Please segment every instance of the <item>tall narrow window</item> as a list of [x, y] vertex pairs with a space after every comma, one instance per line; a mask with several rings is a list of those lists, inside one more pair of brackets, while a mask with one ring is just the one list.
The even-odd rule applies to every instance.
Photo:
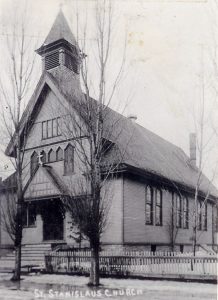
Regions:
[[63, 149], [62, 151], [61, 147], [59, 147], [56, 152], [56, 160], [59, 161], [63, 160]]
[[47, 123], [47, 132], [48, 136], [46, 137], [51, 138], [53, 136], [52, 129], [52, 120], [48, 120]]
[[34, 151], [32, 155], [31, 154], [30, 170], [31, 176], [32, 176], [38, 166], [38, 154]]
[[160, 190], [156, 189], [155, 194], [156, 198], [155, 205], [156, 206], [155, 209], [155, 224], [159, 226], [163, 225], [162, 224], [162, 194]]
[[198, 228], [199, 230], [203, 230], [206, 231], [207, 229], [207, 204], [203, 201], [198, 201]]
[[43, 121], [45, 122], [42, 122], [42, 139], [46, 139], [47, 137], [47, 121]]
[[60, 128], [61, 124], [60, 125], [61, 121], [60, 123], [60, 117], [59, 117], [56, 119], [57, 123], [57, 135], [60, 136], [61, 134], [61, 126]]
[[50, 149], [48, 153], [48, 162], [55, 162], [56, 161], [56, 157], [55, 152], [53, 149]]
[[52, 122], [52, 136], [57, 136], [58, 134], [57, 123], [57, 119], [53, 119]]
[[64, 151], [64, 173], [65, 175], [72, 174], [74, 171], [74, 147], [70, 144], [69, 144]]
[[201, 211], [201, 204], [199, 200], [197, 203], [197, 224], [198, 230], [201, 230], [201, 222], [202, 224], [201, 216], [202, 218]]
[[46, 154], [44, 150], [40, 152], [41, 157], [42, 155], [41, 159], [42, 163], [46, 163]]
[[178, 195], [176, 195], [176, 226], [179, 228], [183, 227], [182, 226], [182, 208], [181, 197]]
[[206, 230], [205, 231], [207, 230], [207, 205], [204, 201], [202, 204], [202, 230]]
[[146, 217], [145, 215], [146, 219], [146, 224], [153, 224], [153, 191], [151, 187], [149, 186], [147, 186], [146, 191]]
[[187, 197], [183, 197], [183, 228], [187, 229], [188, 227], [189, 222], [189, 218], [188, 203], [188, 199]]
[[22, 217], [23, 226], [27, 227], [34, 226], [36, 222], [36, 206], [32, 203], [29, 203], [25, 204], [25, 205]]

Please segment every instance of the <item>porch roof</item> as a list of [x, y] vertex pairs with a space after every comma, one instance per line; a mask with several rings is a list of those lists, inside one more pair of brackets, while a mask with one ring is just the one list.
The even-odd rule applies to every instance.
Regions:
[[56, 173], [52, 168], [52, 167], [45, 165], [38, 167], [28, 181], [24, 189], [24, 199], [27, 200], [35, 200], [59, 197], [68, 194], [68, 189]]

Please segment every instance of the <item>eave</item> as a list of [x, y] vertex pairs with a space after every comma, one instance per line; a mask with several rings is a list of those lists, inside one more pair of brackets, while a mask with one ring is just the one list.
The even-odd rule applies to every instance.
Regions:
[[[132, 174], [137, 175], [145, 179], [156, 183], [162, 185], [170, 190], [175, 190], [175, 187], [179, 188], [182, 191], [192, 196], [195, 194], [195, 188], [187, 185], [182, 184], [181, 182], [173, 181], [167, 178], [157, 174], [153, 173], [150, 171], [138, 168], [135, 167], [124, 163], [123, 165], [122, 163], [122, 168], [123, 172], [128, 172]], [[208, 195], [200, 190], [198, 192], [199, 197], [204, 199], [207, 197], [208, 200], [216, 204], [217, 204], [218, 200], [218, 197], [210, 194]]]

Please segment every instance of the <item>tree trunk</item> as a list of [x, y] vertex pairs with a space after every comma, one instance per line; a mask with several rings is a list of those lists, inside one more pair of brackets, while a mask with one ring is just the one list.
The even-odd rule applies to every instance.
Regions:
[[15, 268], [13, 277], [10, 279], [14, 281], [18, 281], [20, 280], [21, 270], [21, 254], [22, 236], [22, 205], [20, 204], [18, 205], [17, 214], [17, 222], [16, 227], [15, 246]]
[[11, 279], [13, 281], [20, 281], [21, 274], [21, 243], [16, 247], [15, 248], [15, 268], [13, 276]]
[[89, 284], [87, 285], [94, 286], [99, 286], [99, 253], [99, 246], [95, 246], [91, 247], [91, 266], [90, 273]]
[[20, 156], [20, 152], [18, 152], [18, 159], [19, 165], [18, 163], [19, 168], [17, 168], [17, 199], [16, 218], [15, 241], [14, 246], [15, 244], [15, 267], [14, 274], [11, 280], [16, 281], [20, 281], [21, 269], [21, 253], [22, 237], [23, 219], [22, 221], [23, 213], [23, 204], [24, 198], [23, 200], [22, 181], [22, 176], [21, 178], [22, 170], [22, 166]]

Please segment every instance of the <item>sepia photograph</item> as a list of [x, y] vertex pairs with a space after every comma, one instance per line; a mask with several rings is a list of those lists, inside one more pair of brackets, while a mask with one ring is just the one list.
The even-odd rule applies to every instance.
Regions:
[[152, 300], [217, 300], [218, 224], [218, 0], [0, 0], [0, 246], [0, 300], [71, 299]]

